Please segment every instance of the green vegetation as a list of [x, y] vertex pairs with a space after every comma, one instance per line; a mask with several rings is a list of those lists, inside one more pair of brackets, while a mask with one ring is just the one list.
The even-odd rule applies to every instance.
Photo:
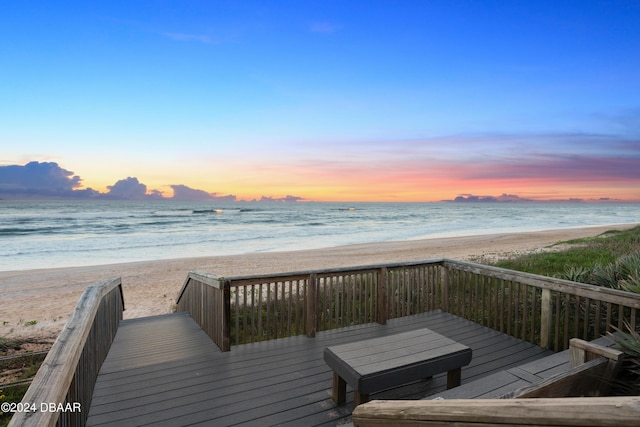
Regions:
[[[3, 387], [0, 391], [0, 403], [7, 402], [12, 403], [21, 401], [28, 388], [28, 383], [23, 385], [19, 385], [8, 387]], [[9, 413], [0, 412], [0, 427], [4, 427], [7, 426], [13, 414]]]
[[627, 356], [623, 364], [623, 368], [618, 376], [617, 380], [612, 385], [614, 393], [620, 395], [640, 395], [640, 334], [636, 331], [632, 330], [627, 323], [626, 328], [627, 332], [616, 329], [618, 333], [609, 335], [610, 339], [617, 344], [617, 345]]
[[5, 337], [0, 336], [0, 353], [2, 353], [6, 352], [11, 349], [19, 349], [20, 347], [19, 343], [16, 340]]
[[615, 264], [622, 257], [634, 256], [640, 259], [640, 234], [640, 226], [625, 231], [612, 230], [595, 237], [560, 242], [548, 248], [546, 252], [518, 256], [498, 261], [494, 265], [503, 268], [554, 277], [558, 277], [583, 282], [591, 281], [593, 272], [601, 272]]
[[[26, 339], [0, 337], [0, 367], [0, 374], [2, 374], [0, 384], [0, 403], [16, 403], [21, 401], [29, 385], [29, 381], [35, 376], [45, 357], [46, 353], [42, 352], [36, 353], [24, 353], [23, 343], [37, 343], [37, 341]], [[4, 413], [0, 412], [0, 427], [6, 426], [11, 419], [12, 413]]]

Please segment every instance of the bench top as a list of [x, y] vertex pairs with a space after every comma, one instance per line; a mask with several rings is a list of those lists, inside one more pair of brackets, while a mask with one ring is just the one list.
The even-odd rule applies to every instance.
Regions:
[[375, 388], [396, 383], [402, 378], [416, 380], [461, 367], [467, 365], [471, 360], [472, 353], [470, 348], [426, 328], [417, 330], [325, 348], [324, 360], [337, 374], [356, 390], [369, 389], [371, 384]]

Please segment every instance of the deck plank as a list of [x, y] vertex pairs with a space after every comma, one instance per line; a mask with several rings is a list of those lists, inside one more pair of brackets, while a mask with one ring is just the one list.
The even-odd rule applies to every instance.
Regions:
[[[263, 342], [233, 346], [230, 352], [221, 352], [188, 315], [182, 313], [123, 321], [98, 378], [88, 419], [88, 426], [131, 425], [247, 425], [335, 425], [349, 422], [354, 393], [347, 387], [347, 402], [337, 407], [331, 399], [332, 372], [323, 359], [323, 351], [327, 347], [424, 328], [425, 327], [473, 349], [472, 363], [462, 369], [462, 384], [539, 359], [552, 353], [512, 337], [440, 311], [388, 320], [387, 325], [367, 324], [316, 333], [316, 339], [299, 336]], [[446, 387], [446, 373], [405, 386], [371, 395], [371, 399], [417, 399], [444, 391]]]

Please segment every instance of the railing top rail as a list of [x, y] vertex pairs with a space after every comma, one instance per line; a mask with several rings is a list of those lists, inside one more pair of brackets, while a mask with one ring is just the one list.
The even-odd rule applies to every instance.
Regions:
[[445, 259], [443, 264], [447, 267], [502, 279], [509, 280], [518, 281], [527, 285], [543, 289], [548, 289], [568, 294], [576, 295], [601, 301], [614, 303], [637, 309], [640, 308], [640, 295], [635, 293], [612, 289], [600, 286], [580, 283], [562, 279], [511, 270], [464, 261]]
[[640, 309], [640, 295], [635, 293], [612, 289], [599, 286], [579, 283], [566, 280], [500, 268], [476, 263], [445, 258], [432, 259], [402, 262], [321, 269], [250, 275], [227, 276], [223, 277], [199, 271], [191, 271], [187, 277], [176, 301], [180, 300], [191, 278], [220, 289], [226, 281], [233, 287], [254, 283], [283, 281], [301, 279], [313, 274], [319, 277], [326, 277], [339, 274], [353, 274], [379, 270], [383, 268], [389, 269], [427, 265], [443, 265], [450, 268], [502, 279], [517, 281], [533, 287], [552, 290], [565, 293]]
[[392, 269], [394, 268], [411, 267], [426, 265], [440, 264], [446, 259], [442, 258], [435, 258], [435, 259], [390, 263], [343, 267], [295, 271], [276, 273], [270, 273], [251, 275], [245, 275], [218, 277], [221, 281], [225, 280], [231, 282], [231, 286], [239, 282], [278, 281], [289, 280], [298, 278], [307, 277], [311, 274], [315, 274], [318, 276], [329, 276], [337, 274], [351, 274], [379, 270], [382, 268]]
[[[86, 341], [101, 302], [104, 297], [118, 288], [124, 310], [124, 300], [122, 292], [121, 279], [117, 277], [107, 279], [85, 289], [69, 319], [51, 348], [23, 398], [22, 402], [45, 402], [60, 403], [64, 402]], [[40, 412], [39, 406], [36, 413], [21, 414], [38, 425], [50, 425], [56, 421], [58, 413], [53, 412]], [[16, 413], [15, 418], [22, 413]]]
[[458, 426], [521, 425], [574, 426], [594, 425], [605, 426], [637, 426], [640, 415], [640, 396], [624, 397], [548, 398], [520, 399], [465, 399], [443, 400], [393, 401], [378, 400], [360, 405], [353, 411], [352, 419], [356, 426], [392, 426], [403, 425], [440, 426], [448, 424]]
[[222, 289], [224, 282], [224, 278], [217, 275], [205, 272], [193, 270], [188, 273], [188, 274], [183, 285], [180, 290], [176, 299], [176, 304], [180, 301], [191, 280], [195, 280], [208, 285], [214, 287], [218, 289]]

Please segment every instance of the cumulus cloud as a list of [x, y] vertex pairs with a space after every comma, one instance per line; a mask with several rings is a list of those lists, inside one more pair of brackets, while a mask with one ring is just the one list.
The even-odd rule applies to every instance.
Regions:
[[[0, 166], [0, 194], [19, 196], [32, 196], [59, 197], [72, 196], [74, 191], [81, 186], [81, 178], [72, 172], [62, 168], [56, 162], [36, 162], [34, 161], [22, 166], [18, 165]], [[86, 189], [83, 194], [89, 194]]]
[[138, 179], [134, 177], [130, 177], [118, 181], [112, 186], [108, 186], [108, 192], [105, 196], [108, 198], [124, 200], [140, 200], [149, 198], [147, 191], [147, 185], [140, 183]]

